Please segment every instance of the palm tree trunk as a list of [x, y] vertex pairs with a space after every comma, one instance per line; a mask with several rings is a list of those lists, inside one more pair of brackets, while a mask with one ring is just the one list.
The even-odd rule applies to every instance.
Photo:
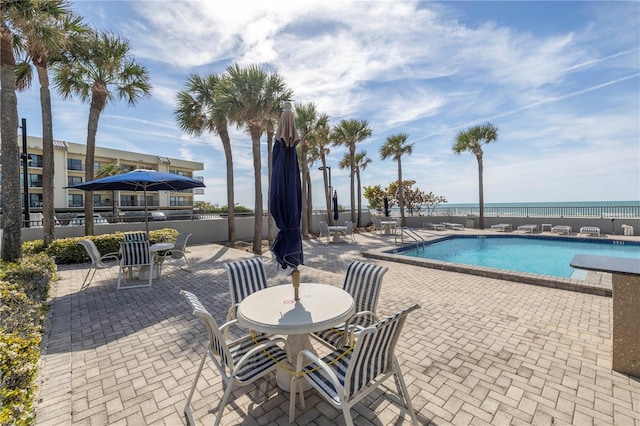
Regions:
[[[267, 206], [271, 205], [270, 204], [271, 184], [271, 178], [273, 163], [273, 141], [274, 131], [271, 125], [267, 131], [268, 167], [268, 185]], [[273, 242], [275, 238], [275, 222], [272, 215], [268, 211], [267, 218], [268, 230], [267, 234], [269, 242]]]
[[44, 242], [45, 246], [50, 244], [55, 238], [54, 207], [54, 160], [52, 115], [48, 73], [46, 67], [38, 66], [37, 69], [40, 86], [40, 95], [42, 118], [43, 144], [43, 155], [42, 174], [43, 180], [42, 189]]
[[306, 212], [309, 229], [308, 230], [310, 233], [311, 231], [313, 221], [312, 188], [310, 173], [308, 173], [306, 178], [307, 184], [308, 199], [308, 203], [306, 207]]
[[260, 137], [262, 132], [259, 126], [251, 126], [250, 130], [252, 142], [252, 147], [254, 170], [255, 188], [254, 186], [255, 196], [255, 216], [254, 225], [253, 252], [256, 254], [262, 254], [262, 236], [263, 204], [262, 194], [261, 171]]
[[355, 209], [355, 144], [351, 144], [349, 148], [350, 152], [350, 194], [351, 200], [350, 198], [351, 207], [350, 205], [351, 215], [351, 222], [356, 223], [357, 221]]
[[356, 227], [360, 228], [361, 224], [361, 211], [362, 207], [361, 196], [361, 180], [360, 173], [359, 169], [356, 170], [357, 184], [357, 207], [358, 211], [357, 218]]
[[[100, 114], [106, 102], [106, 97], [99, 94], [95, 88], [92, 96], [89, 114], [85, 166], [85, 183], [94, 180], [94, 173], [96, 136]], [[85, 218], [85, 235], [89, 236], [94, 234], [94, 230], [93, 215], [94, 211], [93, 200], [93, 191], [85, 191], [85, 198], [84, 206]]]
[[479, 229], [484, 229], [484, 208], [483, 185], [483, 160], [481, 155], [477, 157], [478, 162], [479, 194]]
[[234, 245], [236, 240], [235, 229], [235, 213], [234, 209], [235, 205], [234, 194], [234, 183], [233, 162], [231, 146], [231, 142], [229, 137], [227, 125], [217, 126], [220, 139], [221, 139], [225, 155], [226, 167], [227, 193], [227, 202], [228, 210], [227, 214], [228, 232], [228, 242]]
[[300, 153], [299, 162], [301, 167], [302, 181], [302, 201], [301, 199], [302, 211], [301, 230], [303, 238], [308, 238], [309, 232], [309, 222], [307, 212], [307, 207], [309, 203], [309, 197], [307, 181], [309, 173], [307, 158], [308, 156], [308, 146], [306, 141], [302, 140], [300, 143]]
[[402, 173], [401, 160], [398, 156], [398, 176], [399, 180], [398, 193], [399, 202], [400, 206], [401, 226], [405, 226], [405, 222], [404, 201], [404, 194], [402, 180]]
[[2, 259], [9, 262], [19, 259], [21, 255], [21, 225], [19, 151], [17, 139], [18, 119], [15, 72], [15, 58], [13, 54], [13, 35], [2, 20], [0, 24], [0, 79], [1, 83], [0, 104], [1, 120], [0, 137], [2, 141], [2, 156], [3, 160], [2, 181], [3, 226]]
[[326, 206], [328, 222], [327, 223], [333, 225], [333, 217], [331, 213], [331, 201], [330, 190], [328, 182], [328, 171], [326, 167], [326, 157], [321, 153], [321, 161], [323, 168], [324, 189]]

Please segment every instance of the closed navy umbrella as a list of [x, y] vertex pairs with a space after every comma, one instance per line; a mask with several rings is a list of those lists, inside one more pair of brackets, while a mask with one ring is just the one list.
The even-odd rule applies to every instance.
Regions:
[[270, 212], [279, 230], [273, 243], [270, 248], [279, 264], [285, 269], [289, 267], [293, 268], [292, 277], [295, 293], [295, 300], [299, 299], [298, 293], [300, 278], [297, 266], [303, 263], [302, 239], [300, 227], [302, 207], [301, 202], [301, 182], [296, 147], [299, 142], [300, 138], [295, 127], [293, 114], [290, 102], [285, 102], [284, 107], [275, 136], [272, 159], [273, 163], [269, 202]]
[[384, 199], [384, 215], [385, 217], [389, 217], [390, 213], [389, 208], [389, 203], [388, 198], [385, 194]]
[[333, 208], [333, 219], [337, 221], [339, 217], [338, 204], [337, 191], [334, 191], [334, 194], [332, 198]]
[[159, 191], [164, 190], [175, 191], [199, 187], [205, 187], [204, 183], [198, 180], [176, 174], [160, 172], [153, 170], [138, 169], [127, 173], [114, 175], [66, 187], [69, 189], [79, 189], [87, 191], [103, 190], [122, 191], [144, 191], [145, 213], [145, 221], [146, 231], [148, 235], [148, 211], [146, 191]]

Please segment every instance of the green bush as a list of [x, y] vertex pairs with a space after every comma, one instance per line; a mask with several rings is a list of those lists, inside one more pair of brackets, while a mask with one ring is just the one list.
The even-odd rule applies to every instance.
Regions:
[[[54, 258], [56, 264], [63, 264], [82, 263], [91, 261], [85, 249], [78, 243], [84, 239], [91, 239], [95, 244], [101, 255], [119, 251], [119, 246], [120, 242], [124, 241], [124, 232], [115, 232], [117, 233], [94, 236], [67, 238], [54, 240], [49, 246], [45, 247], [42, 240], [31, 241], [23, 243], [23, 254], [27, 255], [43, 253]], [[171, 228], [149, 231], [149, 239], [151, 243], [170, 242], [175, 242], [179, 232]]]
[[34, 419], [32, 407], [35, 390], [35, 381], [40, 353], [39, 349], [47, 307], [46, 303], [51, 282], [56, 279], [56, 267], [53, 259], [43, 254], [27, 256], [15, 263], [5, 263], [0, 265], [0, 425], [21, 424], [25, 425], [34, 424]]

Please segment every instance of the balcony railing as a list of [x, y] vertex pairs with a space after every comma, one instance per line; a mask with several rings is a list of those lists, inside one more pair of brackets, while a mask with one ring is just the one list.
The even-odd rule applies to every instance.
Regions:
[[[541, 206], [539, 207], [484, 207], [484, 217], [546, 217], [569, 218], [640, 218], [640, 206], [566, 206], [562, 207], [556, 206], [545, 207]], [[439, 206], [432, 213], [432, 215], [445, 216], [456, 216], [479, 215], [479, 207], [453, 207]]]

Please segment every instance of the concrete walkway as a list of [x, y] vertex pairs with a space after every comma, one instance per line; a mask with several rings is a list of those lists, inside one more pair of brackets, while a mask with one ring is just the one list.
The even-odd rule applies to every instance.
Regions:
[[[454, 425], [556, 425], [560, 424], [640, 426], [640, 380], [611, 371], [611, 298], [383, 261], [374, 261], [389, 267], [380, 297], [379, 313], [385, 315], [418, 301], [423, 309], [410, 314], [397, 349], [406, 382], [421, 424]], [[167, 261], [160, 281], [154, 282], [153, 287], [116, 291], [117, 267], [98, 272], [91, 287], [81, 293], [79, 289], [88, 265], [60, 266], [59, 279], [53, 289], [36, 412], [38, 425], [186, 425], [183, 407], [208, 338], [202, 325], [194, 318], [179, 291], [185, 288], [200, 297], [219, 323], [223, 323], [230, 302], [224, 262], [252, 255], [214, 244], [190, 247], [189, 257], [194, 273], [188, 273]], [[321, 282], [340, 286], [348, 263], [361, 258], [360, 252], [392, 245], [394, 237], [369, 233], [356, 235], [357, 244], [328, 244], [313, 240], [304, 242], [305, 264], [301, 269], [303, 282]], [[289, 394], [262, 380], [256, 385], [235, 390], [222, 418], [225, 425], [287, 425]], [[396, 403], [393, 394], [376, 391], [352, 410], [355, 425], [411, 424], [407, 412]], [[192, 403], [199, 424], [212, 424], [223, 387], [213, 364], [206, 365]], [[306, 410], [297, 409], [297, 425], [343, 424], [342, 414], [320, 399], [314, 390], [306, 392]], [[270, 285], [290, 283], [290, 278], [268, 254], [264, 257]], [[386, 383], [395, 393], [393, 379]]]

